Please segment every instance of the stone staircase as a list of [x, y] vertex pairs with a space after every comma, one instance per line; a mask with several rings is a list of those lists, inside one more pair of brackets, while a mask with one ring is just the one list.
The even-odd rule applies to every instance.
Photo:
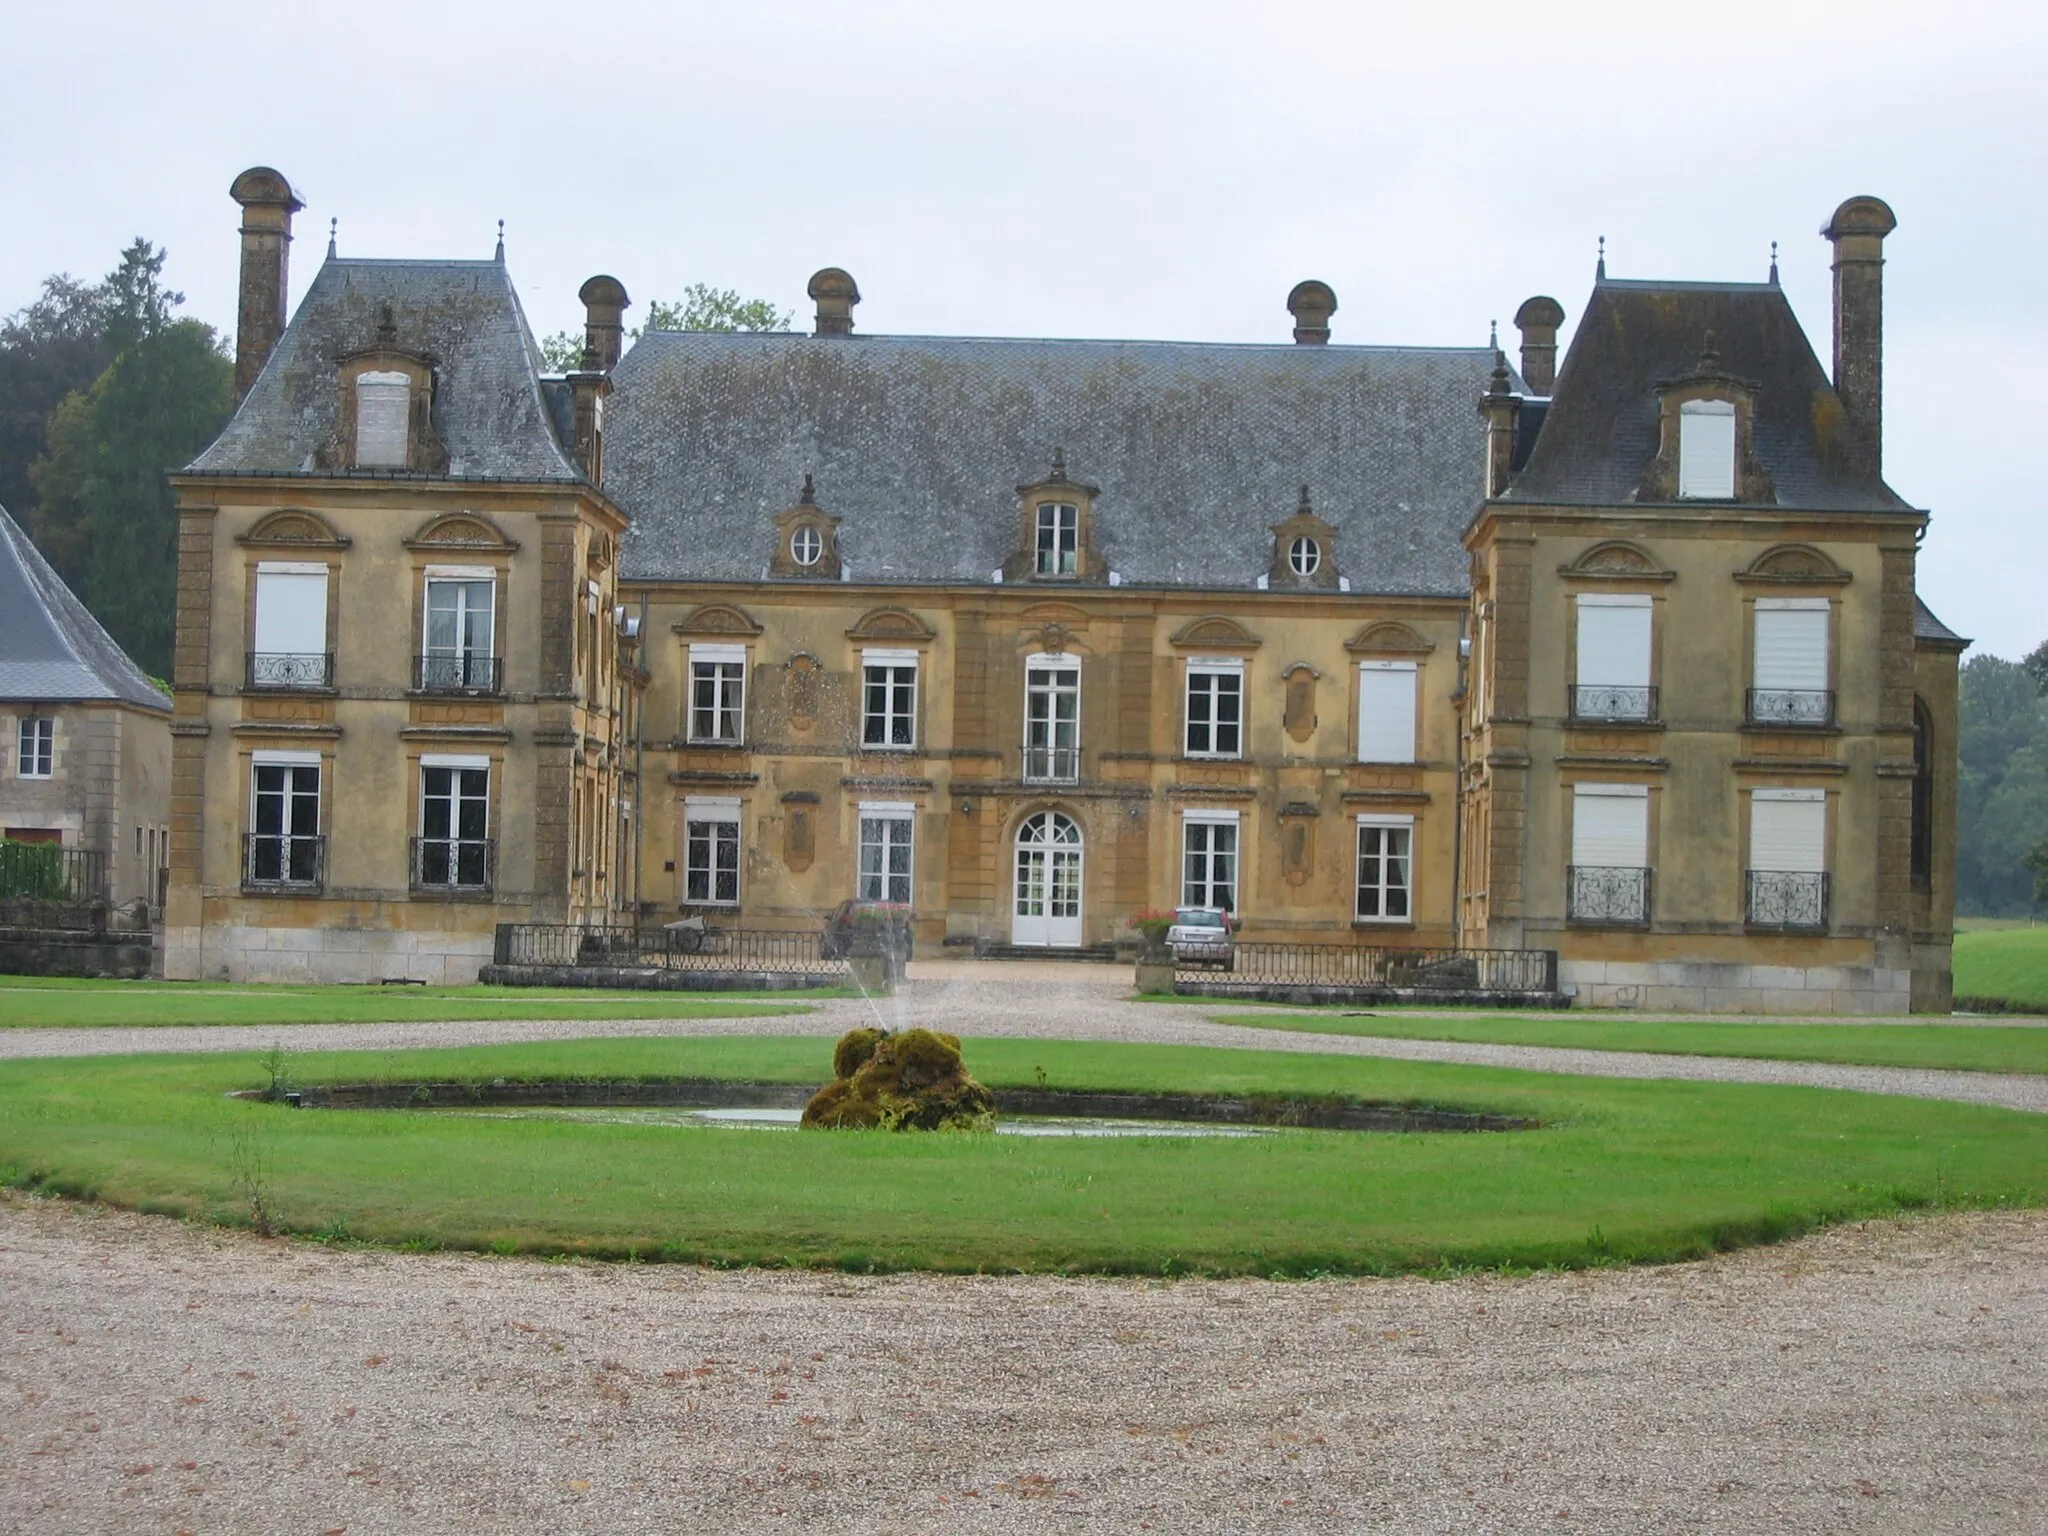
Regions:
[[978, 939], [973, 946], [974, 957], [979, 960], [1023, 960], [1116, 963], [1118, 958], [1114, 944], [1073, 947], [1022, 946]]

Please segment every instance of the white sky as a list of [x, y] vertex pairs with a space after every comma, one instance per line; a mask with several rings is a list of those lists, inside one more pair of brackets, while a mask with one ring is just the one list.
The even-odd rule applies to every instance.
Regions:
[[785, 1], [604, 4], [212, 1], [200, 6], [0, 0], [9, 92], [0, 179], [0, 312], [28, 303], [46, 272], [99, 276], [136, 233], [166, 245], [191, 313], [231, 329], [238, 243], [227, 183], [251, 163], [277, 166], [301, 192], [293, 301], [316, 269], [332, 215], [349, 256], [488, 256], [502, 216], [511, 266], [537, 332], [581, 325], [575, 289], [592, 272], [614, 273], [642, 303], [701, 280], [771, 299], [809, 323], [808, 274], [840, 264], [860, 281], [859, 329], [878, 332], [1260, 340], [1287, 336], [1286, 291], [1310, 275], [1336, 287], [1338, 340], [1475, 345], [1537, 291], [1582, 310], [1601, 233], [1616, 277], [1760, 279], [1778, 238], [1784, 283], [1822, 361], [1830, 356], [1828, 247], [1814, 234], [1844, 196], [1875, 192], [1899, 213], [1887, 269], [1887, 478], [1935, 516], [1921, 562], [1921, 592], [1944, 620], [2012, 658], [2048, 638], [2048, 513], [2037, 490], [2040, 394], [2026, 346], [2048, 310], [2042, 92], [2048, 8], [2008, 4], [1812, 0], [1438, 5], [1039, 0], [1032, 6]]

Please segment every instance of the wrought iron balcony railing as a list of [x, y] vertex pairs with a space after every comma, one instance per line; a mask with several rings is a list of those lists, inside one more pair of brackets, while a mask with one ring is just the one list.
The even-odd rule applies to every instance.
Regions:
[[243, 836], [243, 888], [250, 893], [315, 894], [324, 886], [326, 839], [324, 835], [272, 833], [250, 833]]
[[1654, 686], [1636, 686], [1581, 684], [1570, 688], [1570, 717], [1574, 723], [1652, 723], [1659, 719], [1659, 690]]
[[417, 691], [429, 693], [484, 695], [496, 694], [502, 690], [503, 660], [476, 652], [430, 652], [416, 657], [415, 675]]
[[413, 890], [424, 892], [486, 892], [492, 888], [495, 870], [495, 839], [434, 838], [417, 836], [410, 839], [410, 885]]
[[1070, 783], [1079, 779], [1080, 749], [1074, 745], [1064, 747], [1027, 744], [1023, 747], [1022, 776], [1026, 781]]
[[245, 686], [251, 689], [304, 690], [332, 687], [334, 657], [332, 653], [272, 653], [250, 652], [245, 657]]
[[1804, 931], [1826, 931], [1829, 919], [1830, 876], [1824, 872], [1749, 870], [1746, 875], [1746, 921], [1751, 927]]
[[1568, 867], [1568, 921], [1579, 924], [1613, 926], [1645, 926], [1650, 922], [1652, 875], [1650, 868], [1576, 865]]
[[1752, 689], [1747, 692], [1747, 723], [1755, 725], [1826, 727], [1834, 723], [1834, 694], [1832, 690]]

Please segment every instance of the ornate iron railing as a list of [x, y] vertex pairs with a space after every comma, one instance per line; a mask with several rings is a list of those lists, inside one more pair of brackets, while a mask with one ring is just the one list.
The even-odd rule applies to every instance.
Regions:
[[413, 890], [424, 892], [488, 892], [492, 887], [495, 874], [495, 839], [428, 838], [415, 836], [410, 841], [410, 885]]
[[797, 930], [691, 929], [560, 924], [499, 924], [496, 929], [495, 964], [511, 966], [590, 967], [841, 975], [847, 971], [846, 959], [828, 957], [821, 947], [822, 929]]
[[1747, 871], [1746, 922], [1753, 927], [1794, 930], [1825, 931], [1829, 920], [1830, 877], [1825, 872], [1774, 871]]
[[1571, 720], [1575, 722], [1621, 722], [1640, 723], [1655, 722], [1659, 717], [1659, 690], [1654, 686], [1588, 685], [1571, 686], [1569, 702]]
[[1351, 945], [1242, 941], [1234, 944], [1229, 960], [1176, 966], [1176, 982], [1186, 981], [1205, 990], [1282, 986], [1340, 989], [1402, 988], [1428, 990], [1551, 992], [1556, 990], [1557, 953], [1544, 950], [1391, 948]]
[[1651, 919], [1652, 872], [1649, 868], [1575, 865], [1568, 868], [1568, 920], [1577, 924], [1619, 926], [1645, 926]]
[[501, 691], [503, 672], [502, 658], [467, 652], [431, 652], [415, 657], [415, 686], [419, 692], [465, 694], [494, 694]]
[[1022, 776], [1025, 781], [1071, 783], [1079, 778], [1080, 751], [1078, 747], [1064, 747], [1026, 744], [1023, 749]]
[[1824, 727], [1833, 725], [1835, 697], [1832, 690], [1752, 689], [1747, 690], [1747, 723], [1761, 725]]
[[252, 653], [246, 653], [245, 684], [250, 689], [302, 690], [332, 687], [334, 657], [332, 653]]
[[268, 833], [243, 834], [243, 889], [249, 893], [316, 894], [324, 885], [327, 838], [323, 835]]

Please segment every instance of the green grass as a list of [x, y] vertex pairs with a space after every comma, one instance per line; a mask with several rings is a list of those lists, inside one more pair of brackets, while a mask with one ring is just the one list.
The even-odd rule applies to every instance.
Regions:
[[2014, 927], [1957, 932], [1953, 952], [1954, 990], [1957, 998], [1997, 998], [2018, 1006], [2048, 1012], [2048, 926]]
[[697, 993], [470, 986], [454, 987], [302, 986], [83, 980], [0, 976], [0, 1028], [129, 1027], [188, 1025], [276, 1024], [764, 1016], [808, 1011], [801, 1003], [843, 993]]
[[[256, 1192], [280, 1229], [402, 1246], [840, 1268], [1304, 1275], [1669, 1260], [1794, 1235], [1820, 1224], [1931, 1206], [2033, 1205], [2048, 1200], [2048, 1117], [1949, 1103], [1785, 1087], [1572, 1078], [1457, 1066], [1230, 1050], [1013, 1040], [970, 1040], [968, 1063], [992, 1087], [1045, 1081], [1055, 1086], [1343, 1096], [1461, 1106], [1541, 1118], [1545, 1129], [1515, 1133], [1389, 1135], [1287, 1132], [1252, 1139], [1101, 1141], [863, 1133], [778, 1133], [357, 1111], [299, 1111], [222, 1096], [268, 1080], [255, 1053], [0, 1062], [0, 1180], [18, 1186], [195, 1218], [244, 1223]], [[720, 1076], [815, 1082], [827, 1048], [817, 1039], [721, 1038], [563, 1042], [444, 1051], [293, 1055], [287, 1068], [299, 1083], [394, 1079]]]
[[1797, 1024], [1639, 1021], [1616, 1016], [1519, 1015], [1433, 1016], [1374, 1013], [1354, 1018], [1337, 1012], [1212, 1015], [1219, 1023], [1296, 1032], [1689, 1055], [2028, 1074], [2048, 1073], [2048, 1029], [2022, 1026], [1914, 1025], [1801, 1025]]

